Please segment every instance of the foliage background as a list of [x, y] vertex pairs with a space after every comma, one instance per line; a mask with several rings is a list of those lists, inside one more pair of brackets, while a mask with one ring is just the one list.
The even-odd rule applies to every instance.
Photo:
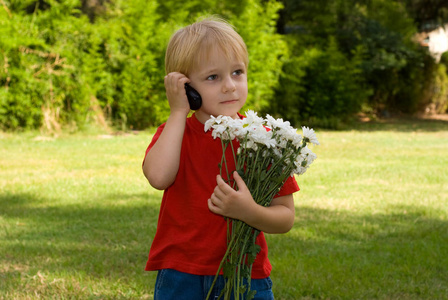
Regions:
[[114, 126], [125, 129], [142, 129], [159, 124], [165, 120], [169, 112], [163, 84], [165, 48], [170, 36], [177, 28], [186, 25], [207, 14], [219, 14], [233, 23], [246, 42], [250, 52], [249, 79], [250, 93], [246, 107], [286, 118], [297, 124], [336, 128], [360, 112], [372, 115], [396, 113], [416, 113], [431, 108], [433, 112], [442, 113], [447, 112], [447, 58], [437, 64], [424, 48], [414, 41], [415, 34], [422, 29], [444, 23], [447, 19], [448, 4], [438, 0], [428, 6], [425, 1], [411, 0], [334, 0], [291, 0], [189, 1], [133, 0], [129, 1], [113, 0], [0, 0], [0, 130], [21, 130], [41, 128], [55, 133], [64, 127], [74, 131], [95, 124], [105, 127]]

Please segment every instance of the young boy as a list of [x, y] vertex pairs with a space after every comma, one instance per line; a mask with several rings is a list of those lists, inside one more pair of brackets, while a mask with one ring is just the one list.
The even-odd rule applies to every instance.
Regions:
[[[144, 174], [153, 187], [164, 191], [158, 222], [157, 232], [152, 243], [146, 267], [147, 271], [159, 270], [153, 299], [205, 299], [221, 260], [226, 250], [226, 235], [227, 229], [225, 217], [241, 220], [253, 227], [268, 233], [286, 233], [293, 227], [295, 213], [292, 193], [299, 191], [295, 179], [290, 178], [268, 208], [256, 204], [244, 182], [237, 172], [232, 173], [239, 189], [234, 189], [218, 174], [222, 151], [220, 140], [212, 137], [210, 132], [204, 132], [204, 123], [212, 116], [224, 115], [242, 119], [239, 111], [245, 103], [248, 94], [247, 83], [248, 53], [244, 42], [229, 23], [216, 18], [210, 18], [198, 22], [177, 31], [172, 37], [167, 48], [165, 65], [166, 69], [165, 84], [170, 113], [168, 120], [159, 127], [147, 149], [143, 165]], [[272, 268], [267, 256], [267, 247], [263, 232], [256, 239], [261, 248], [253, 265], [251, 288], [257, 291], [255, 299], [273, 299], [272, 283], [269, 277]], [[187, 117], [190, 111], [185, 89], [186, 82], [198, 91], [202, 98], [202, 105], [191, 117]], [[225, 284], [221, 276], [211, 299], [218, 295]], [[235, 170], [230, 152], [227, 160], [230, 164], [229, 170]]]

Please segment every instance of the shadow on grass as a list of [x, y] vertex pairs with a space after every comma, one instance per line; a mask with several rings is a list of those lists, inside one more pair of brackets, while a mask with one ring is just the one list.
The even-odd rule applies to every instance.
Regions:
[[[443, 299], [448, 293], [448, 222], [436, 216], [441, 214], [427, 207], [403, 206], [390, 206], [387, 214], [381, 213], [367, 215], [348, 211], [336, 211], [306, 207], [297, 208], [297, 221], [292, 231], [286, 235], [267, 235], [271, 261], [274, 267], [272, 275], [277, 299]], [[150, 298], [156, 274], [143, 271], [152, 237], [155, 233], [158, 211], [158, 196], [143, 194], [106, 195], [94, 202], [68, 205], [52, 204], [51, 200], [26, 194], [10, 195], [0, 195], [0, 234], [6, 238], [0, 241], [2, 256], [0, 260], [0, 291], [17, 290], [29, 290], [23, 295], [33, 295], [37, 290], [42, 297], [89, 297], [93, 295], [97, 298]], [[73, 286], [54, 290], [62, 276], [61, 282], [72, 280], [79, 282], [79, 289]]]
[[272, 276], [279, 285], [275, 288], [277, 299], [444, 299], [448, 294], [448, 222], [433, 216], [440, 215], [426, 207], [402, 206], [395, 206], [390, 208], [391, 213], [385, 214], [360, 215], [349, 211], [345, 212], [303, 207], [297, 210], [298, 218], [292, 231], [285, 236], [268, 235], [268, 243], [270, 250], [270, 258], [274, 268]]
[[391, 118], [381, 119], [377, 121], [363, 122], [359, 122], [352, 124], [351, 129], [361, 131], [389, 131], [412, 132], [431, 132], [448, 131], [448, 117], [446, 120], [442, 119], [427, 119], [415, 117], [402, 117], [398, 118]]
[[[36, 278], [36, 274], [47, 279], [48, 282], [74, 280], [89, 285], [88, 289], [98, 294], [112, 287], [116, 289], [108, 296], [117, 297], [117, 285], [119, 290], [127, 289], [133, 290], [134, 296], [148, 293], [152, 286], [153, 276], [144, 272], [148, 251], [156, 229], [158, 213], [158, 197], [142, 193], [140, 194], [111, 194], [85, 203], [65, 205], [45, 198], [27, 194], [0, 195], [0, 235], [5, 237], [0, 243], [1, 252], [0, 263], [0, 285], [0, 291], [22, 288], [25, 282]], [[40, 294], [40, 296], [52, 296], [51, 292]], [[39, 288], [39, 284], [35, 283], [33, 288]], [[82, 292], [72, 296], [82, 296]]]

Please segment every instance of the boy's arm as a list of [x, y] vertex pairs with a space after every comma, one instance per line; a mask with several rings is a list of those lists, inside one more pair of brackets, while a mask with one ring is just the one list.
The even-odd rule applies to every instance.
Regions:
[[182, 142], [187, 116], [190, 110], [184, 87], [185, 83], [189, 82], [189, 79], [182, 74], [178, 73], [170, 73], [165, 78], [165, 84], [167, 95], [171, 110], [170, 115], [160, 136], [146, 156], [143, 166], [143, 171], [150, 184], [156, 189], [163, 190], [170, 186], [174, 181], [178, 171], [180, 159], [180, 154]]
[[208, 201], [209, 209], [214, 213], [235, 219], [238, 219], [259, 230], [268, 233], [286, 233], [291, 229], [294, 223], [295, 215], [295, 208], [292, 194], [278, 197], [273, 199], [269, 207], [265, 207], [257, 204], [252, 197], [250, 192], [242, 179], [237, 172], [234, 172], [234, 178], [238, 186], [238, 192], [230, 186], [218, 175], [217, 178], [217, 185], [211, 197]]

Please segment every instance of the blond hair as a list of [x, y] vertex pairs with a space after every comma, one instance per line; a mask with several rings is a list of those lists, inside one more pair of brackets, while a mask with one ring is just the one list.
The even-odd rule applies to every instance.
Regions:
[[230, 60], [234, 55], [239, 61], [243, 62], [247, 69], [249, 63], [247, 48], [242, 38], [228, 22], [218, 17], [208, 17], [176, 31], [171, 38], [166, 51], [165, 62], [166, 73], [175, 72], [179, 72], [188, 76], [191, 71], [201, 60], [208, 59], [209, 54], [217, 47]]

